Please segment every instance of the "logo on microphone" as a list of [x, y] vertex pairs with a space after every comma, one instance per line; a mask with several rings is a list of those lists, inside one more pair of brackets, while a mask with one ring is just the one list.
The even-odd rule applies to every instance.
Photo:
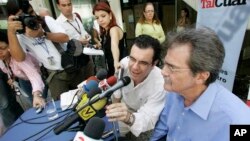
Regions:
[[88, 120], [89, 119], [96, 114], [95, 110], [90, 106], [87, 106], [87, 107], [80, 111], [79, 114], [84, 120]]

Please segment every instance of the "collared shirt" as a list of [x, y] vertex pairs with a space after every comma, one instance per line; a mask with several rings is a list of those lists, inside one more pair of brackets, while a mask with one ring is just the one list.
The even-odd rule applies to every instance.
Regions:
[[138, 23], [136, 25], [136, 29], [135, 33], [136, 37], [140, 35], [145, 34], [153, 37], [154, 38], [158, 39], [160, 43], [163, 43], [165, 40], [165, 35], [162, 27], [161, 24], [156, 24], [155, 22], [151, 24], [145, 23], [144, 24]]
[[[161, 70], [157, 67], [155, 66], [151, 71], [145, 80], [136, 86], [134, 86], [134, 82], [133, 81], [128, 85], [120, 90], [116, 91], [114, 94], [115, 97], [120, 95], [121, 93], [122, 95], [122, 102], [124, 102], [133, 113], [135, 115], [135, 119], [134, 124], [130, 127], [129, 125], [128, 127], [131, 132], [136, 136], [139, 136], [140, 133], [150, 130], [154, 128], [156, 123], [163, 108], [164, 104], [165, 97], [165, 93], [163, 91], [163, 86], [164, 82], [163, 77], [161, 74]], [[129, 76], [128, 64], [129, 60], [127, 56], [126, 58], [122, 59], [121, 63], [124, 68], [124, 76]]]
[[[51, 41], [45, 38], [44, 39], [40, 39], [43, 37], [35, 38], [29, 37], [22, 34], [18, 34], [17, 36], [20, 44], [24, 51], [26, 52], [30, 52], [38, 61], [44, 65], [44, 67], [50, 70], [63, 70], [62, 66], [61, 65], [61, 55], [54, 45]], [[52, 56], [54, 64], [51, 64], [49, 58], [51, 58]], [[41, 41], [42, 40], [44, 41]]]
[[56, 20], [65, 30], [67, 35], [68, 35], [70, 39], [81, 39], [79, 38], [84, 37], [89, 34], [85, 31], [85, 30], [81, 21], [77, 18], [75, 14], [73, 14], [73, 20], [70, 20], [68, 19], [61, 13], [57, 19]]
[[[0, 60], [0, 68], [1, 68], [3, 72], [7, 73], [9, 75], [13, 75], [16, 77], [20, 78], [24, 80], [29, 80], [32, 86], [32, 92], [38, 91], [43, 92], [44, 87], [44, 83], [43, 82], [40, 73], [39, 75], [40, 69], [38, 68], [40, 68], [37, 60], [32, 56], [31, 56], [28, 52], [24, 61], [20, 62], [15, 61], [13, 58], [11, 58], [10, 63], [10, 68], [6, 68], [8, 67], [2, 62], [4, 61]], [[9, 70], [11, 67], [11, 71]], [[12, 73], [14, 74], [9, 74]]]
[[230, 133], [229, 129], [231, 124], [250, 124], [250, 110], [245, 103], [232, 93], [216, 82], [209, 85], [209, 86], [197, 100], [193, 104], [188, 107], [184, 107], [184, 101], [183, 97], [178, 94], [171, 92], [167, 94], [165, 106], [162, 112], [159, 120], [156, 125], [151, 141], [155, 141], [167, 135], [167, 141], [190, 141], [188, 140], [197, 141], [229, 141]]

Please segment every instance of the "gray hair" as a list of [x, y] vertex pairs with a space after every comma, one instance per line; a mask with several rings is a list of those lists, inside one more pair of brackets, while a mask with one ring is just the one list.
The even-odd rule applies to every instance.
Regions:
[[200, 72], [208, 71], [210, 74], [209, 78], [206, 80], [205, 84], [208, 85], [216, 80], [218, 76], [224, 60], [225, 54], [225, 50], [223, 44], [219, 38], [214, 31], [208, 28], [203, 27], [197, 29], [191, 28], [193, 29], [187, 29], [182, 32], [176, 34], [171, 37], [170, 38], [167, 43], [167, 50], [171, 48], [174, 48], [178, 46], [173, 46], [173, 44], [187, 44], [191, 47], [190, 57], [187, 63], [191, 70], [193, 74], [194, 75]]

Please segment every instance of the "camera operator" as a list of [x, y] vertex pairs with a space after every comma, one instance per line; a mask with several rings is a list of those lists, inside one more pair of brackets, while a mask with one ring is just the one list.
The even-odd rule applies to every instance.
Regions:
[[[45, 32], [40, 23], [38, 23], [37, 30], [35, 25], [33, 29], [24, 23], [31, 14], [35, 14], [33, 16], [36, 16], [31, 5], [29, 4], [28, 0], [8, 0], [7, 5], [6, 3], [8, 14], [10, 15], [8, 19], [8, 33], [10, 41], [10, 45], [11, 47], [10, 51], [14, 58], [18, 61], [23, 61], [25, 56], [25, 52], [29, 52], [35, 56], [38, 61], [45, 67], [49, 74], [49, 80], [48, 84], [51, 92], [51, 94], [54, 99], [58, 99], [61, 93], [65, 92], [72, 88], [74, 88], [81, 82], [86, 78], [82, 77], [83, 73], [79, 72], [71, 74], [65, 72], [61, 65], [61, 55], [56, 47], [52, 42], [65, 43], [69, 41], [67, 34], [65, 34], [65, 30], [59, 25], [57, 23], [52, 17], [48, 16], [45, 17], [45, 21], [50, 31], [51, 32]], [[20, 29], [23, 29], [24, 33], [20, 34]], [[30, 14], [27, 16], [23, 16], [23, 13]], [[13, 50], [20, 50], [18, 52]], [[36, 18], [39, 19], [39, 17]]]

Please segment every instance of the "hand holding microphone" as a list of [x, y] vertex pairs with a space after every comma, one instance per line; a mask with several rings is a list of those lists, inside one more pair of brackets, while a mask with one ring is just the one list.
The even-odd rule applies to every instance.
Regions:
[[125, 103], [114, 103], [112, 104], [107, 106], [106, 109], [106, 116], [108, 117], [108, 121], [112, 122], [115, 121], [121, 121], [126, 123], [127, 121], [128, 123], [129, 117], [131, 114], [128, 110], [128, 109]]

